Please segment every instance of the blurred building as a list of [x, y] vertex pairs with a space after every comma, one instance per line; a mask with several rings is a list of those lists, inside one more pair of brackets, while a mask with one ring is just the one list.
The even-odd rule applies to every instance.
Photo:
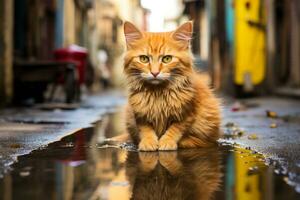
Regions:
[[[147, 11], [141, 7], [139, 0], [47, 0], [43, 1], [35, 0], [10, 1], [0, 0], [0, 101], [2, 105], [10, 103], [14, 95], [14, 75], [18, 76], [14, 71], [16, 63], [20, 63], [28, 65], [28, 62], [41, 65], [54, 60], [54, 49], [66, 47], [75, 44], [87, 48], [88, 52], [87, 82], [96, 82], [104, 76], [112, 82], [112, 75], [114, 66], [118, 66], [120, 62], [117, 57], [121, 55], [123, 48], [122, 19], [129, 20], [137, 24], [144, 29], [146, 29], [146, 19]], [[101, 61], [103, 57], [99, 56], [99, 52], [105, 52], [107, 60]]]
[[[109, 79], [110, 84], [115, 85], [121, 85], [122, 83], [123, 62], [122, 57], [125, 45], [125, 40], [123, 32], [123, 21], [127, 20], [132, 22], [144, 30], [148, 29], [146, 21], [147, 17], [147, 10], [141, 7], [139, 0], [98, 0], [100, 1], [95, 1], [94, 8], [90, 10], [88, 14], [89, 18], [89, 32], [90, 32], [88, 45], [90, 50], [90, 56], [93, 66], [95, 66], [95, 76], [101, 76], [104, 78]], [[100, 57], [107, 57], [107, 61], [103, 63]], [[100, 56], [105, 54], [107, 56]]]
[[12, 1], [7, 1], [1, 0], [0, 3], [0, 97], [0, 101], [2, 105], [8, 102], [12, 99], [13, 92], [13, 88], [12, 84], [13, 80], [12, 73], [13, 75], [12, 62], [12, 58], [13, 46], [12, 42], [13, 28], [13, 5], [14, 5]]
[[66, 47], [73, 44], [88, 48], [87, 84], [92, 85], [108, 85], [122, 85], [122, 53], [125, 47], [122, 26], [122, 20], [131, 21], [143, 30], [158, 31], [173, 29], [184, 21], [190, 19], [194, 21], [193, 53], [194, 53], [196, 66], [204, 70], [208, 70], [212, 76], [212, 82], [215, 87], [234, 94], [268, 91], [284, 94], [296, 93], [300, 86], [300, 32], [299, 27], [300, 3], [296, 0], [251, 0], [165, 0], [158, 5], [156, 1], [148, 0], [35, 0], [10, 1], [0, 0], [0, 104], [7, 104], [11, 102], [15, 92], [13, 83], [17, 76], [15, 68], [17, 63], [44, 63], [54, 59], [53, 51], [57, 48]]
[[299, 58], [300, 52], [300, 2], [296, 0], [283, 1], [267, 0], [183, 0], [185, 7], [183, 14], [194, 20], [195, 28], [194, 26], [195, 33], [193, 43], [193, 51], [195, 55], [197, 63], [200, 63], [202, 68], [207, 66], [213, 78], [212, 82], [215, 87], [233, 93], [240, 95], [250, 93], [262, 93], [266, 91], [277, 93], [292, 95], [299, 93], [300, 81], [300, 62]]
[[147, 16], [147, 24], [148, 28], [147, 31], [153, 32], [157, 32], [170, 31], [175, 30], [177, 26], [178, 26], [180, 21], [183, 8], [182, 0], [168, 0], [160, 1], [158, 6], [158, 1], [148, 0], [140, 0], [141, 4], [142, 7], [148, 10], [149, 10], [149, 14]]

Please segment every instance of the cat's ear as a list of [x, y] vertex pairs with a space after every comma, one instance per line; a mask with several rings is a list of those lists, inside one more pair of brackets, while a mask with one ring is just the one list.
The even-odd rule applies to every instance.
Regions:
[[131, 23], [127, 21], [124, 24], [124, 32], [126, 40], [127, 45], [128, 44], [136, 40], [138, 40], [142, 38], [143, 36], [142, 32]]
[[191, 21], [189, 21], [185, 23], [180, 26], [174, 31], [172, 35], [174, 40], [190, 43], [188, 42], [192, 39], [193, 29], [193, 22]]

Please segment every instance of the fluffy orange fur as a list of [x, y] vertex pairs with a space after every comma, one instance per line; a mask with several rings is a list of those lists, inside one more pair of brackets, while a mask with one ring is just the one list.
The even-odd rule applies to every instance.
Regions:
[[192, 200], [196, 199], [207, 200], [217, 199], [215, 193], [219, 190], [222, 179], [221, 164], [220, 153], [217, 148], [208, 148], [203, 151], [199, 150], [191, 150], [193, 149], [168, 152], [162, 151], [157, 153], [153, 152], [128, 152], [125, 165], [127, 178], [130, 184], [132, 193], [130, 199], [141, 200], [139, 199], [145, 200], [160, 199], [164, 200], [168, 199], [175, 200]]
[[190, 52], [190, 41], [192, 37], [192, 22], [188, 22], [182, 25], [174, 31], [170, 32], [155, 33], [149, 32], [142, 32], [129, 22], [125, 22], [124, 27], [124, 31], [127, 44], [127, 49], [124, 61], [124, 71], [126, 75], [129, 92], [128, 102], [126, 114], [126, 121], [127, 129], [132, 139], [138, 146], [139, 150], [144, 151], [169, 150], [175, 150], [178, 148], [187, 148], [206, 147], [216, 143], [216, 141], [219, 137], [220, 115], [220, 102], [214, 95], [212, 91], [193, 68], [193, 58]]

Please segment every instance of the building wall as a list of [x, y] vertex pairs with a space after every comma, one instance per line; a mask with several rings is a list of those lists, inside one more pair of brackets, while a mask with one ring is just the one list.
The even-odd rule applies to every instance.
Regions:
[[13, 34], [13, 1], [10, 1], [0, 0], [0, 106], [8, 103], [11, 101], [13, 93], [13, 72], [12, 68], [13, 64], [12, 65], [13, 59], [12, 55], [13, 49], [13, 38], [12, 40]]
[[[69, 0], [52, 0], [44, 1], [34, 0], [10, 1], [0, 0], [0, 102], [8, 102], [13, 94], [13, 59], [23, 62], [30, 60], [46, 60], [53, 59], [53, 49], [61, 47], [66, 47], [72, 44], [77, 44], [88, 48], [90, 61], [96, 69], [99, 62], [97, 54], [101, 48], [107, 49], [109, 57], [108, 66], [111, 73], [110, 80], [116, 85], [121, 85], [123, 74], [123, 64], [122, 53], [124, 52], [125, 46], [122, 22], [126, 20], [133, 22], [139, 27], [144, 30], [146, 29], [145, 16], [145, 10], [140, 7], [140, 0], [113, 0], [105, 1], [97, 0], [93, 1], [93, 7], [86, 8], [77, 4], [81, 1]], [[15, 21], [13, 15], [17, 15]], [[12, 31], [15, 27], [16, 32]], [[12, 3], [15, 2], [15, 7]], [[15, 45], [12, 44], [16, 41]]]
[[63, 36], [64, 28], [64, 0], [57, 0], [56, 3], [55, 24], [55, 48], [61, 48], [63, 45], [64, 40]]
[[75, 11], [75, 5], [74, 0], [64, 0], [64, 15], [63, 19], [64, 27], [63, 46], [65, 47], [76, 43], [76, 32], [75, 18], [76, 20]]
[[300, 52], [300, 2], [297, 0], [291, 0], [290, 3], [291, 11], [290, 15], [291, 19], [291, 49], [291, 53], [290, 57], [291, 61], [291, 83], [290, 81], [291, 86], [300, 88], [300, 56], [299, 58]]

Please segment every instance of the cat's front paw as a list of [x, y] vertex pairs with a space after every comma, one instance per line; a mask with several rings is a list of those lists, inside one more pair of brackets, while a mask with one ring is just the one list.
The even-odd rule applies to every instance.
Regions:
[[140, 166], [143, 171], [148, 172], [154, 169], [156, 166], [158, 162], [158, 152], [139, 152], [139, 158], [141, 162], [140, 161]]
[[155, 138], [144, 138], [140, 141], [138, 149], [141, 151], [154, 151], [158, 150], [158, 140]]
[[168, 151], [170, 152], [165, 151], [161, 151], [160, 153], [159, 151], [159, 161], [162, 166], [166, 169], [173, 175], [177, 173], [180, 169], [182, 166], [181, 162], [180, 161], [177, 157], [177, 151]]
[[168, 137], [163, 136], [159, 141], [159, 148], [157, 149], [162, 150], [177, 150], [177, 142], [172, 139]]

